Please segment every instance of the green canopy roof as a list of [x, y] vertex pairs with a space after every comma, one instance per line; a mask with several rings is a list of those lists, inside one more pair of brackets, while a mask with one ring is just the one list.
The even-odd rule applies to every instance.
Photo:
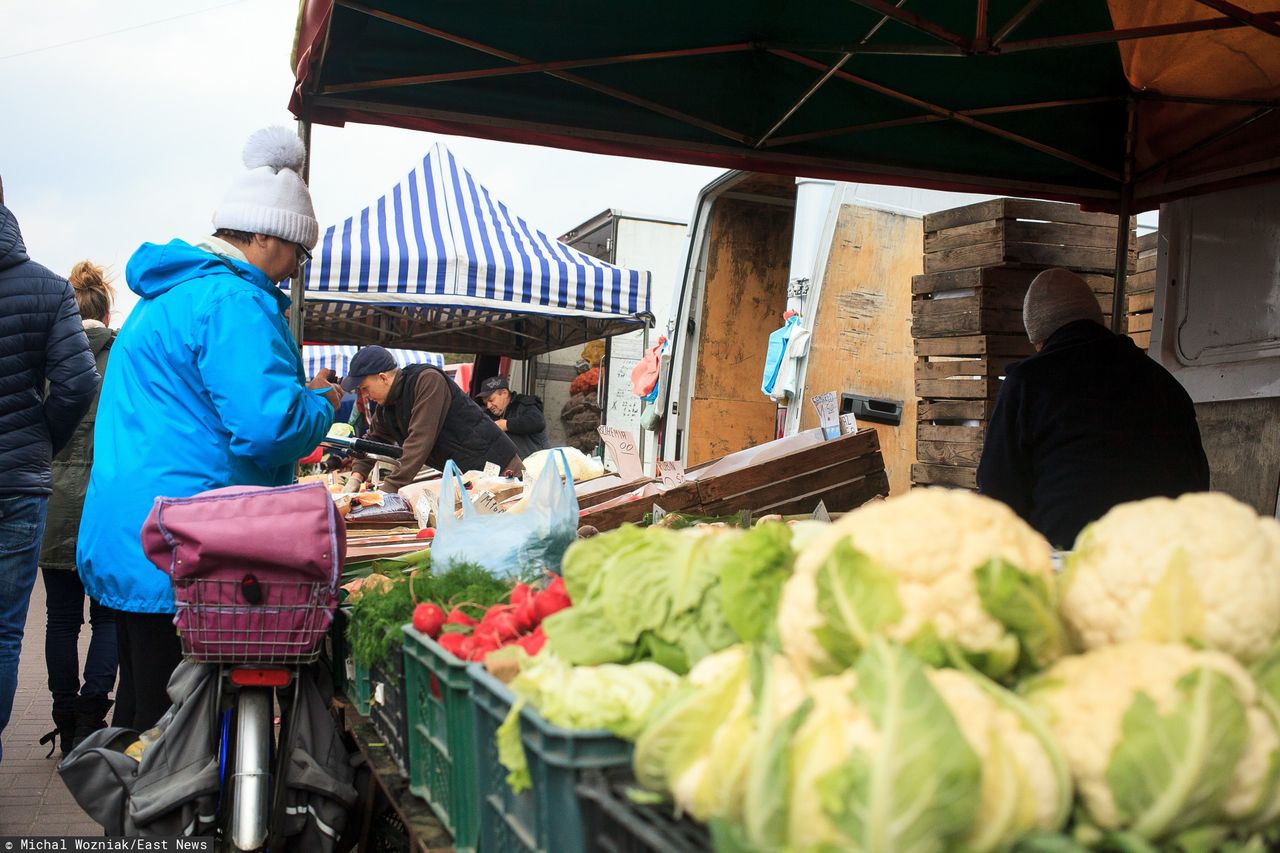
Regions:
[[1139, 210], [1171, 198], [1278, 174], [1280, 158], [1274, 144], [1280, 125], [1280, 5], [1272, 0], [891, 0], [648, 0], [636, 3], [508, 0], [369, 0], [306, 0], [300, 17], [295, 53], [297, 85], [291, 107], [299, 117], [322, 123], [366, 122], [586, 150], [796, 175], [1065, 199], [1114, 210], [1128, 188]]

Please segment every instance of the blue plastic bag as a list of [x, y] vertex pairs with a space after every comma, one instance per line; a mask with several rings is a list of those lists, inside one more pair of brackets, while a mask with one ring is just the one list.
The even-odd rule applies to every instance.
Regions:
[[785, 321], [784, 326], [771, 333], [769, 337], [761, 389], [765, 395], [771, 395], [778, 376], [790, 336], [797, 325], [801, 322], [799, 315], [793, 315]]
[[[556, 451], [532, 488], [524, 512], [481, 515], [466, 495], [460, 472], [452, 460], [446, 463], [441, 491], [435, 538], [432, 544], [432, 562], [439, 567], [459, 560], [479, 564], [498, 577], [533, 578], [548, 571], [558, 573], [565, 550], [576, 539], [579, 511], [572, 475], [563, 451]], [[463, 494], [461, 519], [453, 511], [459, 489]]]

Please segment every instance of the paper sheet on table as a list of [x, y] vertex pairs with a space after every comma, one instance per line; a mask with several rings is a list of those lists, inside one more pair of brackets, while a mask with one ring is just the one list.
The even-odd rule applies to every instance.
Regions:
[[702, 480], [758, 465], [807, 448], [826, 443], [821, 429], [816, 428], [750, 448], [732, 453], [705, 467], [684, 472], [686, 481], [695, 480]]

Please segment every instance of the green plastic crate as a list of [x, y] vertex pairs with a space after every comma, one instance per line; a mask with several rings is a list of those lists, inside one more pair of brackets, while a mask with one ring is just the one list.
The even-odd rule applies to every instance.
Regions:
[[479, 842], [481, 852], [587, 853], [586, 841], [576, 788], [581, 771], [625, 766], [631, 763], [632, 745], [605, 731], [574, 731], [553, 726], [527, 705], [521, 713], [521, 735], [533, 788], [515, 795], [506, 781], [507, 771], [499, 761], [494, 737], [516, 699], [513, 692], [475, 663], [468, 670], [471, 676], [475, 723], [478, 787], [480, 795]]
[[404, 631], [405, 692], [409, 713], [408, 729], [410, 790], [428, 803], [454, 839], [455, 850], [473, 851], [477, 848], [479, 799], [477, 785], [474, 721], [474, 711], [470, 697], [471, 679], [467, 671], [469, 664], [454, 657], [433, 640], [406, 625]]
[[368, 668], [361, 666], [348, 656], [349, 671], [350, 677], [347, 697], [360, 715], [368, 717], [370, 711], [372, 688], [372, 684]]

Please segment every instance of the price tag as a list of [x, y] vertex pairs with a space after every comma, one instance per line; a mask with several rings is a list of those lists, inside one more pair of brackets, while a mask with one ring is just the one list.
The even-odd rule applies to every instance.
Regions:
[[491, 515], [501, 513], [505, 511], [499, 504], [494, 494], [486, 490], [482, 490], [475, 494], [472, 500], [472, 504], [479, 513], [483, 515]]
[[501, 473], [501, 469], [497, 464], [490, 462], [486, 462], [482, 474], [485, 479], [498, 477]]
[[812, 402], [817, 412], [824, 437], [828, 440], [840, 437], [840, 427], [839, 410], [835, 391], [830, 391], [812, 398]]
[[653, 504], [651, 514], [651, 524], [657, 525], [666, 515], [666, 511], [656, 504]]
[[618, 468], [619, 475], [626, 482], [637, 480], [644, 476], [635, 438], [633, 434], [621, 429], [606, 425], [598, 426], [598, 432]]
[[825, 522], [831, 522], [831, 517], [825, 505], [825, 501], [820, 500], [813, 512], [812, 515], [813, 520]]
[[685, 471], [682, 463], [674, 460], [657, 460], [656, 465], [657, 476], [664, 488], [672, 488], [682, 485], [686, 482]]

